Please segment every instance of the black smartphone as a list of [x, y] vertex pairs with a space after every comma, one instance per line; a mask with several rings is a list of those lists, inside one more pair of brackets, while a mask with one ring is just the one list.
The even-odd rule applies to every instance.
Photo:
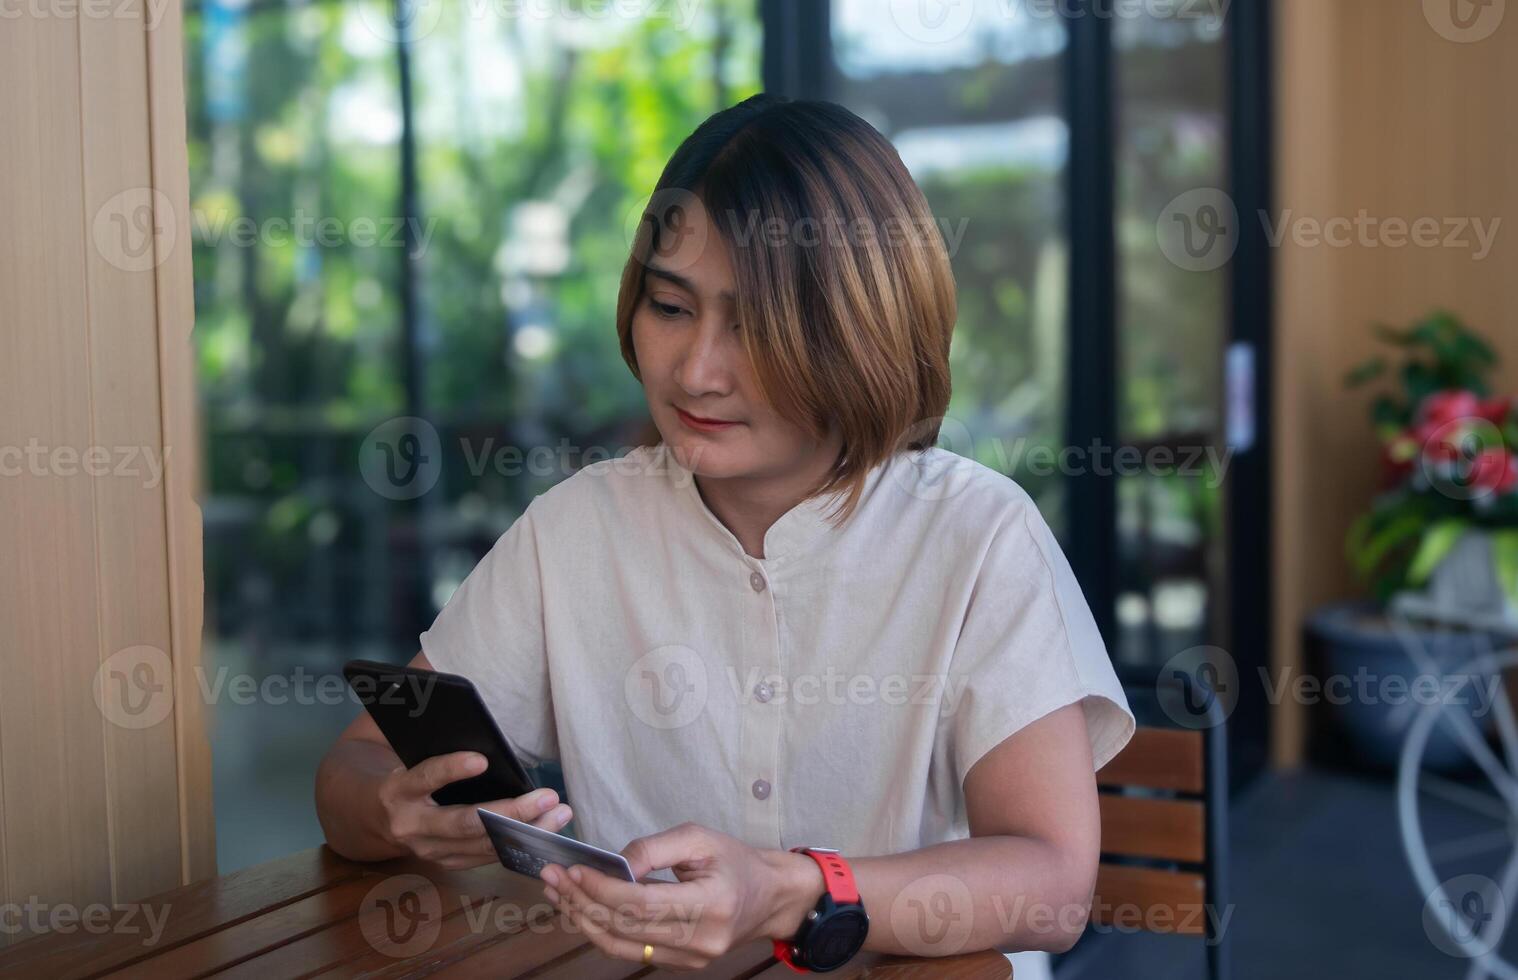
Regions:
[[343, 666], [344, 677], [402, 762], [410, 769], [430, 757], [465, 751], [478, 752], [489, 761], [485, 773], [444, 786], [430, 794], [439, 805], [475, 804], [521, 796], [536, 789], [528, 773], [493, 720], [473, 684], [464, 677], [412, 667], [354, 659]]

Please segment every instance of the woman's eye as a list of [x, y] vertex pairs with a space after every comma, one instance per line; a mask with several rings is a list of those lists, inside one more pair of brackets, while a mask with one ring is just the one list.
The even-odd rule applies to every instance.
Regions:
[[651, 307], [658, 316], [668, 319], [673, 319], [685, 312], [681, 307], [659, 302], [650, 297], [649, 302]]

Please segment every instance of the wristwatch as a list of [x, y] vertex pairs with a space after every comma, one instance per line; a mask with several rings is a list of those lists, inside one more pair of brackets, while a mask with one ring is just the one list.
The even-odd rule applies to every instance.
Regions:
[[796, 972], [827, 972], [842, 966], [862, 948], [868, 932], [869, 922], [850, 868], [835, 848], [793, 847], [792, 852], [806, 854], [817, 862], [822, 869], [826, 890], [813, 910], [808, 913], [795, 937], [790, 940], [774, 940], [774, 956]]

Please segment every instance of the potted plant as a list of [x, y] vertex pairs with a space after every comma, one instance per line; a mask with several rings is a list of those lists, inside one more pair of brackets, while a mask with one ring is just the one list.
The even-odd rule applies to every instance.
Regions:
[[[1402, 675], [1406, 682], [1431, 670], [1451, 670], [1493, 648], [1493, 633], [1518, 638], [1518, 398], [1493, 396], [1487, 381], [1497, 359], [1491, 347], [1450, 313], [1437, 312], [1402, 330], [1382, 325], [1376, 329], [1395, 356], [1374, 358], [1350, 373], [1348, 385], [1356, 388], [1390, 376], [1394, 384], [1374, 397], [1371, 411], [1382, 449], [1383, 485], [1367, 511], [1352, 525], [1347, 540], [1348, 558], [1375, 602], [1327, 607], [1314, 615], [1309, 625], [1326, 674]], [[1361, 698], [1335, 707], [1329, 720], [1365, 763], [1393, 766], [1412, 711]], [[1424, 764], [1453, 769], [1465, 761], [1463, 751], [1446, 734], [1430, 744]]]

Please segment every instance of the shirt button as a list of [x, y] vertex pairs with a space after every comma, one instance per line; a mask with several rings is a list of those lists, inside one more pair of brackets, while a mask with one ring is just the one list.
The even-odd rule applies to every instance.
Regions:
[[764, 703], [769, 701], [773, 695], [773, 688], [768, 684], [764, 682], [760, 682], [754, 689], [753, 693], [755, 697], [759, 702]]
[[759, 779], [752, 784], [752, 791], [754, 796], [760, 800], [765, 800], [769, 796], [771, 787], [767, 780]]
[[762, 592], [766, 587], [766, 583], [764, 578], [759, 572], [755, 571], [750, 575], [750, 583], [755, 592]]

